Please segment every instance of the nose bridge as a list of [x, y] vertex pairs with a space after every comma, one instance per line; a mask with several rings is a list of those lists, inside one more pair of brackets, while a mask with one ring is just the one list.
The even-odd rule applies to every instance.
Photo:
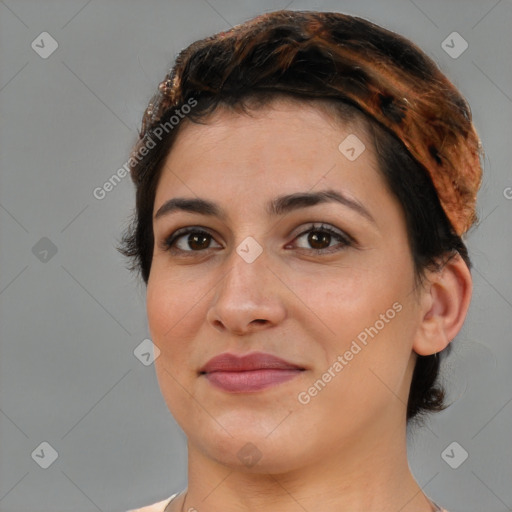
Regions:
[[246, 303], [252, 302], [257, 303], [264, 295], [265, 282], [267, 282], [267, 278], [266, 274], [269, 272], [266, 266], [265, 256], [261, 255], [252, 261], [246, 260], [239, 253], [244, 247], [241, 243], [239, 247], [231, 256], [228, 261], [228, 269], [225, 277], [220, 284], [218, 292], [218, 298], [230, 300], [232, 299]]
[[[256, 326], [276, 324], [285, 316], [284, 306], [279, 295], [278, 287], [275, 282], [275, 277], [266, 266], [268, 262], [264, 253], [260, 253], [255, 259], [244, 258], [252, 249], [249, 242], [249, 252], [243, 242], [230, 256], [226, 263], [228, 268], [224, 277], [219, 284], [213, 297], [208, 313], [207, 318], [215, 327], [241, 333]], [[242, 249], [246, 249], [245, 254]]]

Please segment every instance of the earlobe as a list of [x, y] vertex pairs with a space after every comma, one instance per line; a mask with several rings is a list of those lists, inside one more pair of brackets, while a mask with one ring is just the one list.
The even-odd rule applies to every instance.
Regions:
[[472, 279], [470, 271], [461, 256], [457, 254], [448, 260], [440, 271], [431, 272], [428, 276], [429, 282], [422, 292], [419, 326], [413, 344], [413, 350], [419, 355], [431, 355], [442, 351], [455, 337], [461, 329], [469, 307], [472, 291]]

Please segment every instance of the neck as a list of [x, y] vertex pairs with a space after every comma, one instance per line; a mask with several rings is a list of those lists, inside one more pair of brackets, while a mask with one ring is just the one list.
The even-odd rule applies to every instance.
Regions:
[[332, 450], [305, 465], [274, 474], [271, 470], [257, 472], [253, 469], [230, 467], [206, 456], [189, 442], [188, 487], [185, 500], [177, 503], [184, 510], [194, 510], [208, 512], [254, 512], [264, 510], [268, 512], [295, 512], [299, 510], [330, 512], [397, 512], [431, 512], [435, 509], [419, 487], [409, 469], [406, 450], [406, 428], [388, 429], [388, 434], [383, 436], [382, 432], [370, 431], [347, 443], [337, 451]]

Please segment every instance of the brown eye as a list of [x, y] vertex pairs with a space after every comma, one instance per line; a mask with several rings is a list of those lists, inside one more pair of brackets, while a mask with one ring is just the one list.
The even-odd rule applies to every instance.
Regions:
[[203, 251], [212, 248], [212, 241], [217, 245], [213, 246], [217, 248], [221, 247], [214, 239], [212, 235], [207, 232], [200, 229], [181, 229], [174, 233], [163, 242], [162, 249], [174, 252], [189, 253]]
[[308, 242], [312, 248], [317, 249], [323, 249], [329, 246], [331, 241], [331, 235], [328, 233], [320, 231], [310, 231], [308, 237]]
[[199, 234], [190, 234], [187, 240], [188, 246], [193, 250], [200, 250], [208, 248], [210, 244], [211, 236], [206, 234], [201, 233]]
[[298, 235], [295, 241], [296, 246], [302, 250], [308, 250], [313, 252], [322, 253], [336, 252], [352, 245], [352, 238], [342, 232], [325, 225], [317, 226], [313, 225], [307, 230]]

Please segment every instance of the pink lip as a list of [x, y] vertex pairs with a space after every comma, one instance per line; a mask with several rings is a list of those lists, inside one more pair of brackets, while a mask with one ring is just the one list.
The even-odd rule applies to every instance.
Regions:
[[201, 368], [200, 373], [206, 377], [211, 384], [226, 391], [236, 393], [258, 391], [273, 386], [291, 379], [299, 375], [304, 368], [266, 353], [257, 352], [240, 357], [229, 353], [224, 353], [211, 359]]

